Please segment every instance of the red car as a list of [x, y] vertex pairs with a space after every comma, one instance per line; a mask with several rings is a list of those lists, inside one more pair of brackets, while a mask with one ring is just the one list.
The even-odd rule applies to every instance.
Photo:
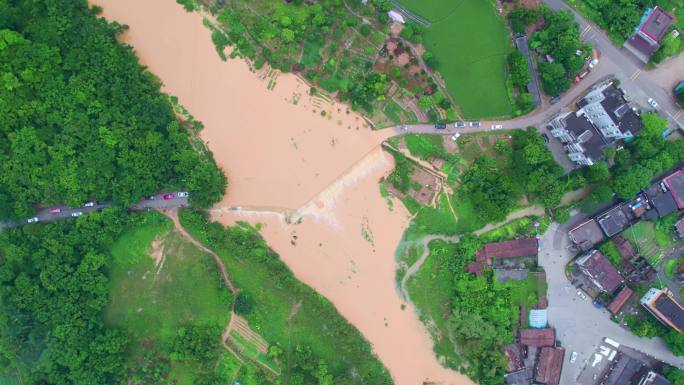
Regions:
[[164, 200], [170, 200], [174, 199], [174, 194], [165, 194], [163, 197]]

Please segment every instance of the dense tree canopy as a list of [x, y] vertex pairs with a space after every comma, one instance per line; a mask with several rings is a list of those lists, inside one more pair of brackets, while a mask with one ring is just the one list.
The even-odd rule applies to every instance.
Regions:
[[165, 187], [190, 188], [195, 203], [206, 205], [220, 199], [225, 185], [225, 177], [217, 168], [209, 154], [199, 153], [192, 147], [190, 133], [179, 124], [167, 96], [160, 93], [160, 82], [139, 64], [130, 47], [119, 45], [115, 39], [122, 27], [95, 18], [84, 1], [46, 1], [14, 1], [8, 16], [0, 20], [0, 115], [3, 122], [0, 128], [0, 196], [7, 198], [2, 200], [0, 214], [7, 216], [29, 216], [37, 203], [80, 205], [89, 199], [112, 200], [123, 207]]
[[127, 340], [120, 331], [105, 328], [102, 323], [101, 311], [108, 302], [108, 279], [106, 273], [107, 248], [125, 221], [124, 217], [108, 211], [103, 213], [93, 213], [76, 221], [68, 221], [4, 231], [0, 235], [0, 368], [9, 366], [23, 375], [24, 383], [77, 384], [122, 384], [124, 372], [124, 352]]
[[[544, 8], [545, 27], [534, 33], [530, 41], [530, 46], [538, 50], [541, 55], [549, 55], [553, 62], [541, 62], [539, 66], [540, 75], [545, 93], [552, 95], [557, 95], [570, 87], [572, 78], [579, 72], [584, 63], [584, 58], [591, 48], [588, 44], [582, 42], [579, 32], [579, 27], [570, 11], [552, 12]], [[577, 51], [582, 51], [584, 55], [577, 55]]]

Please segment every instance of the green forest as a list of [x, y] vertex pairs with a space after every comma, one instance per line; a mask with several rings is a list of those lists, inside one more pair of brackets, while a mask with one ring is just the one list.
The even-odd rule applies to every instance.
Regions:
[[223, 194], [226, 180], [208, 152], [197, 152], [192, 130], [176, 119], [173, 108], [166, 95], [159, 92], [160, 81], [139, 64], [131, 48], [118, 44], [115, 39], [124, 28], [95, 17], [84, 1], [2, 2], [0, 24], [0, 115], [4, 124], [0, 127], [0, 219], [31, 216], [35, 204], [65, 204], [78, 207], [88, 200], [111, 200], [120, 207], [126, 207], [146, 195], [155, 194], [163, 188], [189, 188], [194, 205], [205, 206], [218, 200]]

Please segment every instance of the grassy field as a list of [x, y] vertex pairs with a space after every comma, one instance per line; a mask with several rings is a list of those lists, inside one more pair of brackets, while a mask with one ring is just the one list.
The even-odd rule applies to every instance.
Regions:
[[0, 385], [21, 385], [21, 383], [17, 378], [16, 376], [7, 374], [0, 374]]
[[359, 332], [342, 317], [328, 300], [296, 279], [288, 268], [268, 246], [255, 229], [248, 226], [235, 226], [225, 230], [219, 223], [208, 224], [201, 214], [182, 210], [180, 218], [185, 228], [197, 239], [204, 242], [216, 252], [224, 262], [234, 283], [252, 304], [250, 312], [243, 315], [252, 329], [270, 343], [282, 349], [281, 368], [285, 381], [295, 373], [309, 370], [320, 370], [320, 361], [324, 362], [329, 373], [334, 376], [335, 383], [354, 384], [387, 384], [390, 380], [389, 374], [373, 354], [370, 346]]
[[[144, 224], [128, 230], [114, 244], [111, 251], [112, 257], [110, 286], [111, 300], [105, 312], [105, 320], [109, 325], [124, 329], [132, 340], [130, 360], [137, 360], [151, 345], [163, 356], [167, 356], [179, 329], [187, 325], [195, 324], [215, 327], [222, 331], [228, 321], [232, 296], [225, 287], [211, 258], [171, 230], [171, 223], [159, 214], [149, 213]], [[172, 362], [169, 380], [181, 385], [194, 383], [199, 370], [196, 365]], [[157, 267], [151, 255], [154, 239], [159, 241], [157, 252], [163, 247], [163, 260]]]
[[430, 20], [431, 24], [425, 35], [425, 45], [428, 50], [434, 53], [439, 63], [438, 69], [445, 80], [449, 92], [459, 105], [464, 117], [472, 119], [479, 118], [507, 116], [513, 111], [506, 87], [506, 55], [511, 51], [511, 45], [503, 18], [496, 11], [492, 0], [461, 0], [457, 1], [443, 0], [401, 0], [401, 3], [414, 12]]

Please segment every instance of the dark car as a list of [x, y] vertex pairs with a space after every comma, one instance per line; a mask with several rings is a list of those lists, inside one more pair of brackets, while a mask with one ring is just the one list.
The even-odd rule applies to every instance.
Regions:
[[545, 143], [549, 143], [549, 138], [547, 134], [545, 133], [543, 133], [542, 136]]
[[560, 100], [561, 99], [560, 96], [557, 96], [555, 97], [550, 100], [550, 104], [552, 105], [558, 103]]
[[435, 128], [438, 129], [446, 129], [446, 124], [440, 123], [436, 124], [435, 123]]

